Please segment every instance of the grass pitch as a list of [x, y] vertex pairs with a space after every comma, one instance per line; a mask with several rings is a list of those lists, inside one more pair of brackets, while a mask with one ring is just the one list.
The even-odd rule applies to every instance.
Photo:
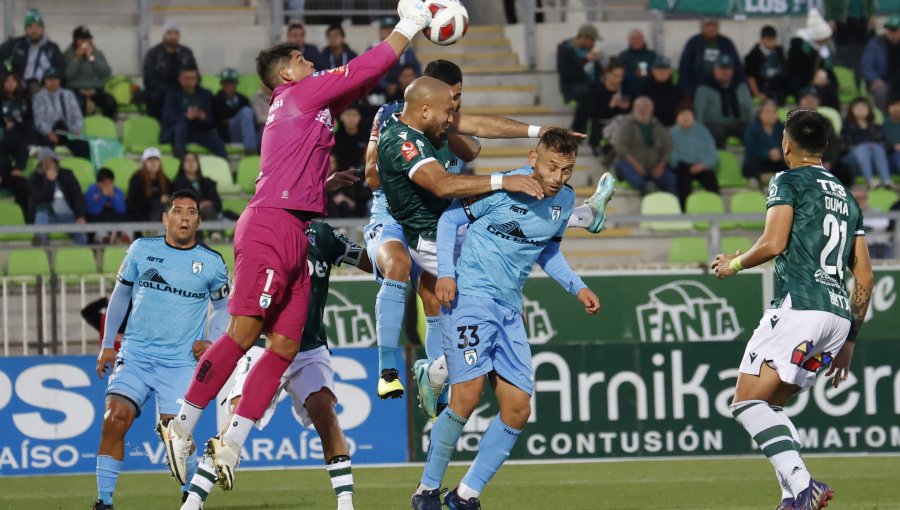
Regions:
[[[512, 465], [504, 466], [482, 496], [483, 508], [493, 510], [551, 509], [555, 510], [586, 509], [772, 509], [781, 498], [770, 464], [761, 457], [757, 459], [685, 460]], [[226, 494], [217, 489], [207, 502], [206, 509], [334, 509], [336, 504], [325, 469], [310, 470], [250, 471], [238, 472], [235, 491]], [[900, 509], [900, 456], [890, 457], [823, 457], [807, 459], [808, 466], [815, 476], [833, 486], [837, 495], [829, 509], [844, 510], [877, 510]], [[0, 509], [90, 509], [95, 496], [95, 477], [83, 476], [0, 478]], [[421, 473], [421, 466], [396, 468], [354, 468], [355, 488], [355, 507], [359, 510], [404, 509]], [[174, 481], [165, 474], [124, 474], [119, 481], [114, 503], [119, 510], [178, 509], [181, 496]], [[450, 466], [446, 482], [455, 485], [465, 471], [465, 466]]]

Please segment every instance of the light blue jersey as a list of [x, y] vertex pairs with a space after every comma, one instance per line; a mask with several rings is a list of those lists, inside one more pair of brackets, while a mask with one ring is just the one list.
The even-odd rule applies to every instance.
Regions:
[[[457, 287], [460, 294], [495, 299], [518, 311], [522, 306], [522, 290], [527, 278], [542, 252], [551, 241], [560, 242], [574, 208], [575, 192], [570, 186], [564, 186], [556, 196], [539, 200], [520, 193], [511, 194], [500, 191], [465, 201], [463, 208], [471, 223], [456, 266]], [[532, 175], [532, 167], [524, 167], [507, 173], [507, 175]]]
[[191, 249], [180, 249], [170, 246], [163, 237], [139, 238], [130, 247], [116, 277], [123, 285], [134, 286], [132, 293], [132, 308], [124, 338], [123, 351], [169, 366], [195, 365], [192, 346], [196, 340], [206, 339], [207, 310], [210, 300], [220, 300], [228, 296], [228, 279], [226, 266], [220, 254], [199, 243]]

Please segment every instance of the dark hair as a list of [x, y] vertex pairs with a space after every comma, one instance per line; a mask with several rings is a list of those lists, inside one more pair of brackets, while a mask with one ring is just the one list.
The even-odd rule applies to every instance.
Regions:
[[288, 25], [287, 30], [288, 33], [295, 29], [305, 29], [304, 24], [298, 21], [294, 21]]
[[107, 180], [115, 180], [115, 176], [113, 172], [109, 168], [103, 167], [98, 170], [96, 174], [96, 183], [100, 183]]
[[462, 72], [458, 65], [450, 61], [439, 59], [428, 63], [422, 75], [435, 78], [451, 86], [461, 83], [463, 79]]
[[[7, 78], [11, 76], [16, 80], [17, 87], [12, 96], [12, 97], [7, 98], [5, 88], [2, 89], [2, 98], [15, 101], [26, 101], [28, 91], [21, 76], [18, 73], [6, 72], [4, 68], [2, 75], [2, 80], [4, 84]], [[30, 110], [31, 106], [29, 101], [28, 107]]]
[[183, 188], [178, 190], [171, 194], [170, 198], [166, 205], [165, 212], [167, 213], [171, 212], [172, 209], [176, 200], [181, 198], [185, 198], [193, 200], [197, 209], [199, 210], [199, 201], [196, 194], [192, 190], [185, 188]]
[[573, 155], [577, 155], [578, 150], [579, 140], [572, 133], [565, 129], [561, 128], [550, 128], [541, 136], [537, 147], [543, 147], [548, 150], [557, 154]]
[[875, 118], [874, 109], [870, 101], [866, 98], [859, 96], [851, 101], [847, 108], [844, 120], [844, 124], [851, 123], [856, 124], [856, 121], [852, 111], [855, 106], [861, 103], [866, 105], [869, 110], [866, 120], [869, 125], [873, 124]]
[[811, 154], [822, 154], [827, 147], [827, 139], [829, 131], [830, 123], [824, 116], [814, 111], [796, 109], [789, 112], [785, 124], [784, 133], [801, 149]]
[[760, 38], [777, 38], [777, 31], [772, 25], [766, 25], [762, 27], [760, 34]]
[[326, 35], [331, 32], [335, 30], [339, 32], [341, 36], [345, 38], [346, 36], [345, 32], [343, 28], [340, 24], [332, 24], [327, 27], [326, 31]]
[[619, 59], [615, 57], [611, 57], [604, 72], [609, 72], [615, 69], [620, 69], [625, 70], [625, 64]]
[[695, 113], [693, 107], [692, 103], [689, 101], [683, 101], [676, 106], [676, 116], [683, 111], [690, 111], [691, 113]]
[[[140, 175], [144, 182], [144, 194], [146, 198], [150, 198], [153, 194], [153, 183], [154, 179], [146, 169], [146, 162], [143, 162], [141, 166], [135, 175]], [[170, 182], [163, 170], [163, 163], [161, 159], [159, 159], [160, 167], [155, 178], [161, 194], [168, 194]]]
[[199, 70], [197, 66], [193, 65], [187, 65], [182, 67], [179, 71], [179, 74], [185, 72], [192, 72], [190, 71], [197, 72], [199, 75]]
[[190, 155], [194, 157], [197, 163], [197, 177], [200, 181], [203, 177], [199, 156], [196, 152], [186, 152], [180, 160], [179, 165], [178, 171], [176, 177], [180, 177], [184, 175], [184, 162], [186, 158]]
[[257, 73], [263, 84], [268, 88], [273, 91], [281, 84], [278, 71], [289, 63], [292, 51], [301, 51], [296, 45], [291, 43], [282, 43], [261, 51], [256, 58], [256, 65]]

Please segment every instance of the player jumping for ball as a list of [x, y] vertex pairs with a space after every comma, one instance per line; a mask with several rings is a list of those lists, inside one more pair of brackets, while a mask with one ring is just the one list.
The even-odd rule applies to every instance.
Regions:
[[[818, 510], [827, 506], [834, 493], [828, 485], [812, 479], [800, 455], [800, 441], [796, 428], [782, 409], [788, 399], [812, 386], [817, 372], [829, 366], [826, 376], [834, 375], [834, 388], [847, 378], [856, 341], [867, 311], [873, 285], [873, 276], [863, 228], [863, 216], [857, 201], [838, 180], [823, 167], [821, 157], [827, 145], [828, 119], [813, 111], [795, 110], [789, 114], [785, 125], [782, 151], [789, 171], [778, 173], [770, 182], [764, 233], [752, 248], [742, 255], [717, 255], [711, 267], [721, 279], [775, 258], [775, 297], [750, 339], [741, 361], [734, 399], [731, 408], [734, 417], [747, 431], [773, 465], [782, 489], [782, 500], [778, 509]], [[847, 269], [855, 279], [855, 290], [850, 296], [844, 283]]]

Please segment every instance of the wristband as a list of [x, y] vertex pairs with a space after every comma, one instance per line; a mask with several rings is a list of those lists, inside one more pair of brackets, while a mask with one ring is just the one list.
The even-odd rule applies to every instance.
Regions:
[[493, 191], [502, 190], [503, 175], [497, 174], [493, 174], [495, 175], [491, 175], [490, 184], [491, 182], [491, 190]]
[[736, 257], [730, 260], [729, 267], [736, 273], [741, 271], [745, 268], [741, 265], [740, 256], [736, 256]]
[[413, 40], [416, 35], [420, 30], [419, 26], [414, 20], [406, 18], [402, 18], [395, 27], [394, 31], [401, 34], [411, 41]]
[[528, 130], [528, 137], [531, 138], [539, 138], [540, 136], [540, 132], [542, 128], [541, 126], [533, 125], [529, 125]]

